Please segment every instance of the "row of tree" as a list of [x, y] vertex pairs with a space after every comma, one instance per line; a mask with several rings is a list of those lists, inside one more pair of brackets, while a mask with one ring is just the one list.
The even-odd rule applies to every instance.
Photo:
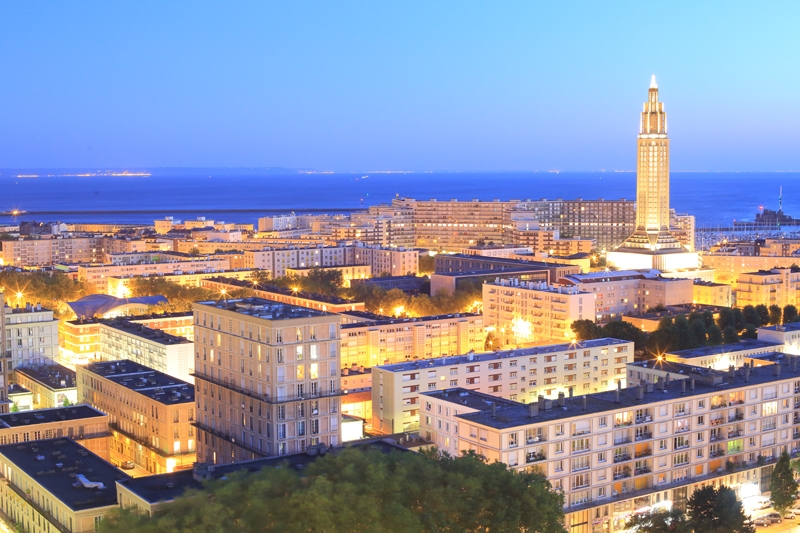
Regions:
[[163, 296], [168, 300], [166, 304], [161, 304], [151, 307], [151, 312], [156, 313], [191, 311], [193, 302], [209, 300], [218, 300], [222, 298], [237, 298], [253, 296], [255, 291], [249, 288], [236, 289], [228, 291], [223, 295], [220, 291], [202, 287], [191, 286], [178, 284], [158, 276], [138, 278], [131, 279], [128, 288], [132, 297], [151, 296]]
[[49, 309], [57, 310], [62, 302], [74, 301], [93, 292], [90, 285], [84, 282], [75, 281], [64, 273], [38, 271], [30, 272], [24, 272], [9, 269], [0, 271], [0, 292], [3, 292], [7, 303], [12, 306], [19, 304], [24, 306], [26, 302], [33, 303], [40, 303]]
[[472, 452], [458, 458], [436, 453], [385, 452], [369, 447], [351, 448], [319, 458], [301, 472], [292, 468], [267, 468], [255, 473], [240, 472], [209, 482], [203, 489], [190, 492], [163, 506], [154, 517], [138, 515], [130, 511], [115, 511], [99, 524], [102, 533], [169, 533], [174, 532], [213, 533], [226, 531], [296, 533], [319, 532], [536, 532], [563, 533], [563, 496], [553, 490], [543, 474], [518, 472], [501, 463], [489, 464]]

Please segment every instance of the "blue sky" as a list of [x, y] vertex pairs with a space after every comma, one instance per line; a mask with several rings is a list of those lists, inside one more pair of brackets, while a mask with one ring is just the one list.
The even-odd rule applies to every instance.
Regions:
[[673, 170], [800, 170], [800, 71], [798, 67], [800, 2], [275, 2], [73, 2], [2, 2], [0, 10], [0, 167], [58, 167], [139, 168], [173, 166], [274, 166], [342, 171], [394, 170], [567, 170], [634, 169], [637, 123], [651, 74], [656, 73], [669, 117]]

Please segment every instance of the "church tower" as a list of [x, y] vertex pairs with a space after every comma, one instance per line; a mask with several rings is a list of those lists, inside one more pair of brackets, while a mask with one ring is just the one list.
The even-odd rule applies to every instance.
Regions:
[[670, 147], [667, 132], [667, 119], [663, 102], [659, 102], [659, 92], [655, 76], [653, 74], [648, 92], [648, 98], [643, 107], [637, 141], [637, 173], [636, 230], [613, 252], [609, 252], [608, 263], [621, 268], [688, 268], [696, 267], [696, 255], [681, 257], [660, 258], [655, 256], [685, 254], [686, 250], [670, 231], [670, 176], [669, 165]]

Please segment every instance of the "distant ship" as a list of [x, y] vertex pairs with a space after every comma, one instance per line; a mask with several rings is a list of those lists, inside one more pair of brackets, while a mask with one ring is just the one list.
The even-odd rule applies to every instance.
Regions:
[[16, 178], [27, 179], [32, 179], [37, 178], [40, 176], [33, 174], [19, 174], [21, 175], [17, 175]]

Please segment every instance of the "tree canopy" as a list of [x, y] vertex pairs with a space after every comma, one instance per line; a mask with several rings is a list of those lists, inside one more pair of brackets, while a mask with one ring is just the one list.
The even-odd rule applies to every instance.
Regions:
[[795, 480], [791, 464], [790, 456], [784, 451], [779, 458], [771, 475], [770, 481], [771, 501], [775, 509], [782, 514], [793, 506], [798, 488], [798, 484]]
[[692, 533], [688, 520], [685, 514], [682, 510], [675, 508], [670, 509], [658, 509], [646, 513], [634, 514], [625, 525], [626, 529], [640, 533]]
[[[0, 275], [0, 292], [3, 292], [8, 303], [13, 306], [18, 303], [23, 306], [27, 303], [40, 303], [48, 309], [57, 310], [61, 303], [76, 300], [93, 292], [90, 286], [83, 282], [75, 281], [64, 273], [35, 271], [29, 272], [20, 272], [13, 270], [1, 270]], [[22, 295], [18, 302], [16, 296], [17, 292]]]
[[489, 464], [473, 453], [458, 457], [435, 453], [383, 452], [373, 449], [351, 448], [316, 460], [302, 473], [290, 468], [268, 468], [256, 473], [239, 472], [220, 480], [209, 481], [202, 490], [192, 491], [170, 503], [164, 504], [153, 518], [126, 511], [114, 511], [100, 523], [101, 533], [165, 533], [189, 531], [195, 533], [250, 532], [303, 533], [311, 531], [320, 532], [536, 532], [563, 533], [563, 496], [553, 491], [544, 476], [538, 473], [519, 473], [500, 463]]
[[733, 489], [723, 485], [718, 488], [711, 486], [706, 486], [696, 490], [688, 500], [689, 524], [694, 533], [755, 533], [753, 526], [745, 522], [747, 517], [744, 513], [741, 501], [738, 500]]

